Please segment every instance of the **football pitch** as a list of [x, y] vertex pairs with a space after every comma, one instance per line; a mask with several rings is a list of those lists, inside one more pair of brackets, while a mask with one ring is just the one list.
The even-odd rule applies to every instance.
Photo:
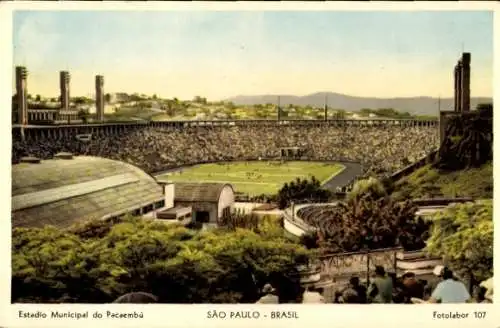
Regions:
[[233, 162], [210, 164], [203, 164], [184, 168], [177, 171], [164, 174], [156, 177], [159, 179], [174, 182], [208, 182], [229, 183], [233, 185], [235, 192], [247, 194], [252, 196], [263, 194], [275, 194], [282, 187], [284, 183], [293, 181], [297, 178], [305, 179], [309, 179], [313, 176], [323, 184], [338, 174], [344, 169], [343, 165], [336, 163], [293, 161], [288, 162], [270, 161], [250, 161], [248, 162]]

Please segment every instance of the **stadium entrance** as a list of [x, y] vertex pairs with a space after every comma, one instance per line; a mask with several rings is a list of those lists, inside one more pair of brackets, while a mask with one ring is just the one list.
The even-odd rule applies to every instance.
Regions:
[[196, 211], [195, 214], [194, 218], [196, 222], [201, 223], [209, 223], [210, 219], [210, 215], [208, 211]]
[[280, 149], [281, 153], [281, 158], [282, 160], [299, 159], [301, 158], [304, 152], [302, 148], [298, 147], [286, 147]]

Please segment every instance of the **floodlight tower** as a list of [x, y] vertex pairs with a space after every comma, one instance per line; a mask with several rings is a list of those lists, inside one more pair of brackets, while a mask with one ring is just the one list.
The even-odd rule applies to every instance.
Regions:
[[325, 95], [324, 110], [324, 120], [327, 121], [328, 119], [328, 108], [327, 95]]
[[104, 89], [103, 91], [104, 85], [104, 76], [100, 75], [95, 76], [96, 99], [96, 117], [98, 121], [104, 121]]
[[278, 103], [277, 110], [277, 120], [278, 122], [281, 121], [281, 113], [280, 100], [280, 96], [278, 96], [277, 99], [277, 105]]

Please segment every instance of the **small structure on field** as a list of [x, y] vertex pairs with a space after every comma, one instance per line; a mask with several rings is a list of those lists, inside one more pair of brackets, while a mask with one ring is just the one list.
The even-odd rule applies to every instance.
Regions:
[[174, 209], [188, 208], [192, 209], [192, 222], [208, 224], [208, 223], [215, 224], [225, 215], [229, 215], [235, 203], [235, 193], [232, 185], [223, 183], [175, 183]]
[[300, 147], [285, 147], [280, 149], [281, 158], [282, 160], [293, 159], [298, 159], [302, 157], [304, 153], [304, 150]]

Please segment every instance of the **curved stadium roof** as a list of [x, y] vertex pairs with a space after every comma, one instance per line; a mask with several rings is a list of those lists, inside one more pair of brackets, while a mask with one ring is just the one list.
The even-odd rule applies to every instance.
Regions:
[[58, 159], [44, 160], [37, 164], [23, 163], [12, 166], [12, 227], [39, 227], [49, 224], [64, 228], [76, 223], [92, 219], [100, 219], [106, 216], [117, 216], [163, 200], [164, 199], [162, 187], [149, 175], [135, 166], [121, 162], [97, 157], [76, 156], [71, 159]]
[[207, 182], [199, 183], [175, 182], [175, 201], [184, 202], [218, 202], [222, 191], [226, 185], [232, 189], [232, 185], [225, 183], [211, 183]]

